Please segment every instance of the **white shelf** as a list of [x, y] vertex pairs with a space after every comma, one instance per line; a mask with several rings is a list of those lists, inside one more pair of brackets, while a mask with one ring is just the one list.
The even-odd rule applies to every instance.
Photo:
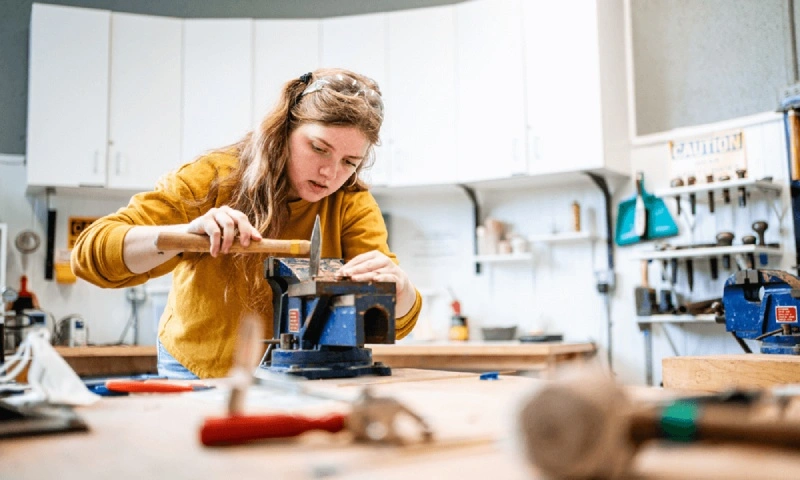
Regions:
[[593, 240], [597, 238], [592, 232], [586, 231], [581, 231], [579, 232], [565, 232], [549, 234], [543, 234], [531, 235], [527, 237], [527, 240], [532, 243], [552, 243], [569, 242], [585, 240]]
[[781, 185], [771, 181], [751, 179], [746, 178], [744, 179], [734, 179], [726, 181], [715, 181], [711, 183], [705, 183], [703, 179], [697, 179], [704, 182], [689, 186], [675, 187], [656, 190], [653, 194], [659, 197], [666, 197], [712, 191], [720, 191], [726, 189], [732, 190], [739, 187], [754, 188], [765, 191], [779, 192], [783, 189]]
[[533, 253], [529, 252], [523, 253], [502, 254], [488, 255], [477, 255], [473, 257], [473, 261], [477, 263], [498, 263], [521, 262], [532, 262], [534, 259]]
[[682, 315], [658, 314], [646, 316], [637, 316], [637, 323], [641, 324], [664, 323], [716, 323], [714, 314], [710, 314], [690, 315], [686, 314]]
[[773, 247], [753, 245], [733, 245], [735, 246], [674, 249], [659, 251], [636, 252], [632, 258], [637, 260], [652, 259], [690, 258], [697, 257], [711, 257], [723, 255], [748, 254], [765, 254], [777, 256], [783, 256], [783, 249], [779, 247]]
[[[516, 175], [509, 177], [466, 182], [462, 184], [481, 191], [493, 191], [526, 190], [541, 187], [550, 187], [581, 184], [594, 185], [587, 174], [591, 173], [603, 177], [612, 191], [630, 177], [613, 170], [602, 168], [598, 169], [584, 170], [532, 175]], [[376, 195], [404, 195], [448, 193], [460, 191], [459, 182], [415, 185], [372, 185], [369, 190]]]

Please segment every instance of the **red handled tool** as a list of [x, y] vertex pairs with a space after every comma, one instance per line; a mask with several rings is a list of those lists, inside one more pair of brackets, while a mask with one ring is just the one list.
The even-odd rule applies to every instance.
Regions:
[[215, 387], [204, 385], [196, 385], [165, 380], [107, 380], [104, 386], [110, 391], [116, 392], [137, 393], [172, 393], [196, 391], [210, 389]]
[[312, 418], [297, 415], [285, 414], [268, 414], [266, 415], [238, 415], [222, 417], [214, 417], [205, 419], [200, 434], [202, 444], [209, 446], [217, 446], [239, 444], [256, 440], [294, 437], [309, 431], [318, 430], [336, 433], [344, 430], [346, 414], [330, 414], [322, 417]]

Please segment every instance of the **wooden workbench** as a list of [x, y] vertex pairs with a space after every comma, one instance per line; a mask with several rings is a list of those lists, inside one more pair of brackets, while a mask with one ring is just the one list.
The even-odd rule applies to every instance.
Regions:
[[98, 376], [133, 375], [157, 372], [157, 355], [155, 346], [126, 346], [99, 346], [77, 347], [55, 347], [56, 351], [60, 354], [79, 376], [85, 377]]
[[373, 353], [373, 360], [383, 362], [393, 368], [417, 368], [462, 371], [507, 370], [533, 371], [546, 369], [558, 363], [569, 361], [581, 361], [592, 357], [597, 351], [595, 344], [589, 342], [581, 343], [565, 343], [561, 342], [541, 343], [522, 343], [518, 341], [504, 341], [500, 342], [437, 342], [413, 344], [369, 345]]
[[[511, 436], [517, 405], [542, 381], [526, 377], [501, 376], [499, 381], [481, 381], [476, 374], [397, 369], [393, 377], [316, 381], [313, 388], [355, 394], [362, 384], [371, 383], [376, 394], [395, 397], [420, 414], [432, 425], [435, 437], [433, 443], [393, 447], [352, 444], [347, 434], [311, 433], [295, 439], [220, 448], [205, 448], [199, 443], [198, 432], [204, 417], [222, 414], [227, 397], [223, 389], [181, 394], [159, 394], [104, 398], [97, 404], [77, 410], [90, 426], [90, 432], [0, 440], [0, 478], [118, 479], [165, 478], [174, 479], [283, 478], [295, 480], [325, 478], [406, 480], [411, 476], [418, 478], [498, 479], [513, 480], [539, 478], [518, 454]], [[800, 455], [782, 451], [716, 445], [703, 447], [694, 446], [644, 447], [633, 464], [634, 477], [642, 479], [748, 479], [752, 478], [795, 479], [800, 468]], [[265, 397], [264, 390], [252, 390], [248, 396], [246, 412], [282, 411], [287, 402], [287, 397]], [[321, 402], [294, 410], [307, 415], [342, 409], [342, 405]]]
[[662, 359], [662, 375], [664, 387], [672, 389], [718, 392], [736, 388], [765, 388], [779, 385], [800, 383], [800, 356], [769, 354], [740, 354], [736, 355], [718, 355], [671, 357]]
[[[367, 346], [373, 350], [373, 360], [383, 362], [393, 368], [416, 368], [461, 371], [506, 370], [536, 371], [545, 369], [560, 362], [581, 360], [594, 356], [597, 347], [592, 343], [560, 343], [480, 342], [433, 342], [431, 343], [383, 345], [374, 344]], [[81, 377], [124, 375], [132, 375], [157, 372], [156, 346], [91, 346], [87, 347], [56, 347], [57, 351]]]

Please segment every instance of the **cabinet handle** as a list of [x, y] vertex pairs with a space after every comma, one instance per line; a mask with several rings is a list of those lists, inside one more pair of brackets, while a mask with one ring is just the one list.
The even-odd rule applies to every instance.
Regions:
[[99, 151], [95, 149], [94, 153], [93, 172], [93, 174], [98, 174], [99, 172]]
[[116, 166], [115, 167], [117, 176], [121, 175], [121, 153], [117, 151], [115, 158], [115, 162]]

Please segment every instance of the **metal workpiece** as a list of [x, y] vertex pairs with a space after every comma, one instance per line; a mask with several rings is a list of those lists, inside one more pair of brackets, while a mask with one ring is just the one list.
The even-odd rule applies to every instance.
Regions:
[[[727, 188], [723, 188], [722, 193], [723, 191], [723, 201], [725, 205], [730, 204], [730, 190]], [[719, 183], [720, 182], [726, 182], [730, 180], [730, 177], [727, 175], [723, 175], [718, 178]]]
[[[738, 189], [738, 201], [739, 207], [745, 207], [746, 205], [747, 191], [745, 187], [741, 186]], [[746, 174], [747, 170], [745, 169], [737, 169], [736, 174], [738, 179], [742, 179], [746, 178]]]
[[[679, 218], [681, 214], [681, 195], [675, 195], [676, 207], [676, 213]], [[670, 184], [672, 188], [684, 186], [684, 181], [679, 177], [673, 179]]]
[[[708, 197], [709, 212], [714, 214], [715, 209], [715, 205], [714, 194], [713, 190], [709, 190], [707, 193]], [[711, 173], [706, 176], [706, 184], [710, 184], [714, 182], [714, 177]]]
[[[734, 234], [731, 232], [719, 232], [716, 236], [717, 246], [731, 246], [733, 242], [734, 238]], [[722, 258], [722, 264], [723, 268], [727, 270], [731, 268], [731, 258], [729, 254], [725, 254]]]
[[[696, 193], [689, 193], [690, 208], [691, 214], [694, 216], [696, 213]], [[689, 186], [696, 184], [696, 176], [688, 176], [686, 184]]]

